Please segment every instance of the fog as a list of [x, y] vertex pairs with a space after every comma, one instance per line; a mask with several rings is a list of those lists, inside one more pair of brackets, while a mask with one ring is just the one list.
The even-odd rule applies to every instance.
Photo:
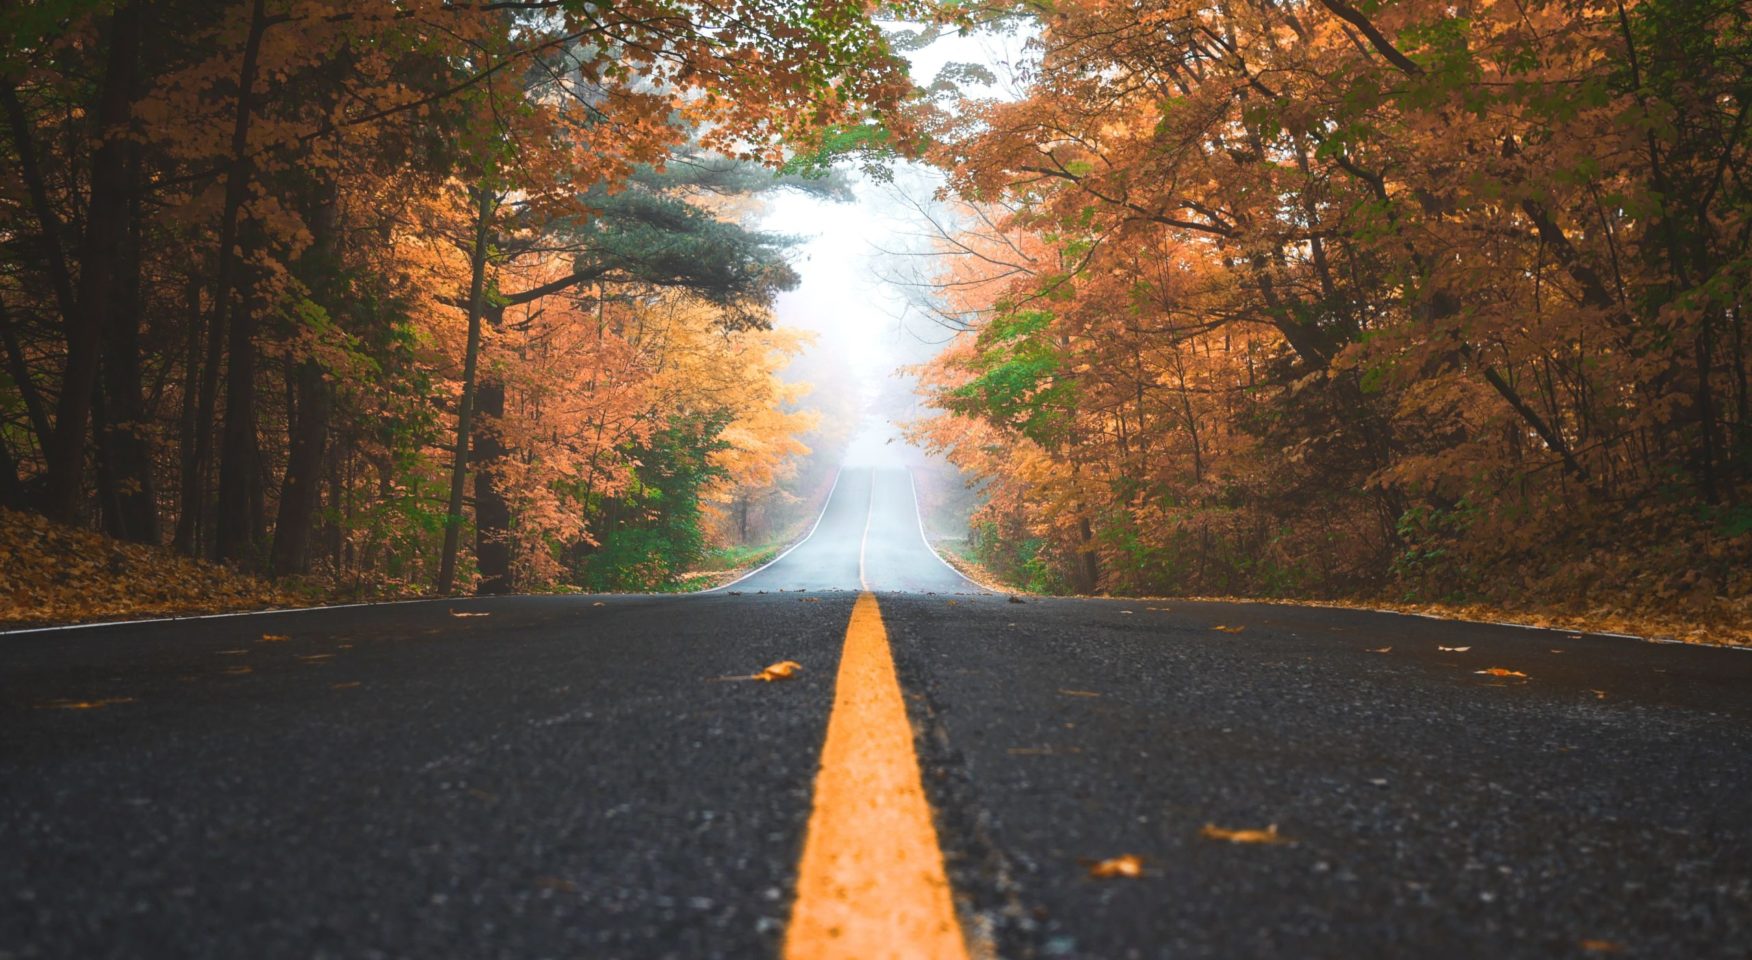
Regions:
[[[922, 292], [906, 281], [929, 278], [934, 269], [929, 257], [934, 231], [919, 210], [929, 208], [943, 178], [937, 171], [919, 164], [899, 164], [890, 183], [852, 173], [853, 201], [834, 202], [787, 191], [767, 200], [759, 228], [800, 238], [791, 260], [802, 282], [776, 301], [776, 324], [811, 332], [817, 340], [792, 366], [790, 374], [815, 386], [805, 405], [821, 409], [824, 418], [849, 419], [850, 423], [825, 425], [816, 456], [836, 458], [850, 467], [913, 467], [932, 536], [965, 537], [967, 515], [975, 501], [953, 466], [906, 441], [904, 425], [930, 414], [915, 394], [915, 380], [902, 369], [929, 361], [954, 333], [915, 303]], [[990, 71], [998, 83], [971, 92], [1001, 98], [1015, 95], [1015, 66], [1026, 56], [1023, 37], [983, 34], [973, 37], [946, 36], [908, 55], [915, 82], [927, 87], [947, 63], [975, 63]]]

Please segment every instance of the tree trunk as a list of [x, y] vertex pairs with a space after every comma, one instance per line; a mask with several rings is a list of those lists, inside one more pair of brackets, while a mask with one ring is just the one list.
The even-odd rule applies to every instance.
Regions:
[[133, 87], [139, 55], [140, 13], [132, 4], [118, 8], [111, 18], [108, 56], [96, 113], [99, 144], [93, 154], [86, 225], [82, 242], [76, 307], [66, 325], [68, 352], [58, 401], [54, 437], [46, 453], [48, 514], [62, 522], [77, 523], [82, 512], [86, 439], [107, 313], [115, 307], [123, 242], [129, 232], [130, 146], [122, 136], [132, 116]]
[[[496, 483], [496, 477], [490, 469], [476, 469], [475, 477], [476, 560], [480, 580], [476, 590], [479, 595], [509, 594], [513, 588], [510, 566], [511, 556], [509, 537], [510, 510]], [[504, 413], [505, 391], [503, 383], [495, 379], [487, 379], [480, 386], [478, 394], [479, 412], [486, 418], [498, 418]], [[491, 463], [503, 457], [507, 451], [497, 433], [492, 428], [479, 431], [474, 441], [472, 460], [478, 465]]]
[[[321, 363], [306, 357], [287, 371], [292, 408], [288, 417], [288, 458], [282, 481], [270, 558], [271, 573], [279, 576], [309, 571], [311, 539], [321, 497], [322, 471], [333, 406], [333, 387]], [[324, 177], [315, 185], [305, 218], [313, 240], [298, 263], [296, 272], [311, 297], [337, 324], [341, 318], [343, 294], [340, 284], [339, 223], [339, 185], [332, 177]]]
[[[471, 274], [467, 322], [468, 326], [463, 377], [463, 389], [458, 411], [457, 433], [445, 524], [445, 532], [437, 590], [441, 594], [449, 594], [454, 588], [464, 489], [468, 466], [484, 297], [487, 256], [490, 229], [496, 198], [484, 186], [476, 190], [477, 210], [476, 228], [471, 258]], [[499, 402], [502, 409], [502, 388]]]
[[[234, 303], [233, 288], [238, 270], [237, 243], [241, 214], [251, 170], [247, 141], [253, 113], [253, 93], [262, 38], [267, 26], [265, 0], [254, 0], [240, 70], [225, 197], [220, 227], [219, 259], [213, 307], [220, 321], [211, 332], [214, 338], [224, 335], [227, 347], [226, 404], [220, 454], [219, 503], [216, 527], [216, 556], [223, 561], [249, 560], [259, 539], [260, 515], [251, 505], [259, 501], [260, 465], [254, 413], [255, 343], [256, 314], [252, 304]], [[204, 396], [203, 424], [210, 424], [213, 396]]]
[[139, 205], [140, 159], [137, 145], [127, 144], [129, 228], [116, 261], [118, 269], [111, 287], [111, 302], [103, 324], [102, 389], [107, 422], [96, 432], [104, 489], [100, 498], [105, 529], [113, 538], [157, 545], [160, 532], [152, 447], [146, 432], [149, 418], [142, 397], [140, 361], [141, 281]]
[[308, 359], [298, 363], [291, 373], [296, 404], [296, 415], [289, 423], [289, 450], [286, 470], [282, 482], [271, 554], [271, 570], [277, 576], [308, 572], [310, 559], [309, 548], [321, 493], [322, 467], [332, 408], [332, 389], [321, 364]]

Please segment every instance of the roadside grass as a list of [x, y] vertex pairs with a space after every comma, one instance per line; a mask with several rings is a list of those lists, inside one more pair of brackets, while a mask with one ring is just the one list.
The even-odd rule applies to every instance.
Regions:
[[727, 583], [746, 572], [770, 561], [789, 545], [790, 540], [782, 540], [759, 544], [737, 545], [714, 548], [708, 551], [698, 567], [685, 573], [674, 583], [654, 588], [652, 592], [669, 593], [690, 593], [708, 589]]

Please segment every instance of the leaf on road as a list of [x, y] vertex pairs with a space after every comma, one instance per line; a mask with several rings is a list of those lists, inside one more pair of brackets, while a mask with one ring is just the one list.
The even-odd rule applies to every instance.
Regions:
[[1527, 673], [1500, 667], [1493, 667], [1474, 672], [1478, 675], [1485, 675], [1503, 678], [1528, 678]]
[[1592, 689], [1589, 691], [1594, 694], [1597, 700], [1603, 700], [1607, 699], [1607, 691], [1600, 689]]
[[109, 697], [88, 701], [84, 700], [58, 699], [48, 701], [38, 704], [38, 708], [45, 709], [85, 710], [98, 709], [112, 705], [136, 702], [134, 697]]
[[771, 665], [754, 675], [753, 679], [765, 682], [771, 682], [791, 678], [802, 670], [802, 665], [795, 661], [786, 660]]
[[811, 603], [818, 603], [820, 598], [812, 597], [804, 597], [800, 598], [800, 602]]
[[1008, 603], [1021, 604], [1027, 602], [1015, 595], [1010, 595], [1007, 599]]
[[249, 666], [246, 665], [242, 666], [237, 666], [229, 667], [222, 671], [224, 674], [236, 676], [248, 674], [253, 672], [253, 668]]
[[237, 649], [231, 649], [215, 651], [216, 655], [224, 655], [228, 656], [237, 655], [244, 655], [250, 651], [246, 648], [241, 648]]
[[332, 659], [335, 654], [329, 653], [315, 653], [317, 654], [301, 655], [298, 659], [307, 663], [320, 663]]
[[1231, 626], [1218, 624], [1210, 629], [1220, 632], [1235, 634], [1242, 632], [1245, 628], [1244, 626]]
[[1097, 692], [1082, 690], [1066, 689], [1062, 688], [1057, 691], [1063, 695], [1080, 697], [1097, 698], [1102, 695]]
[[1386, 646], [1378, 648], [1369, 648], [1364, 651], [1366, 652], [1380, 654], [1386, 654], [1391, 652], [1393, 646]]
[[1468, 646], [1439, 646], [1436, 648], [1441, 652], [1452, 652], [1461, 653], [1469, 651], [1472, 647]]
[[606, 603], [603, 601], [596, 601], [592, 603], [592, 607], [601, 607], [606, 606]]
[[1208, 823], [1200, 830], [1200, 835], [1205, 838], [1239, 844], [1285, 845], [1295, 842], [1283, 837], [1279, 834], [1276, 824], [1269, 825], [1264, 829], [1226, 829]]
[[281, 642], [288, 641], [292, 638], [289, 635], [266, 633], [261, 635], [261, 642]]
[[482, 617], [490, 616], [491, 612], [476, 612], [460, 611], [452, 609], [448, 611], [450, 616], [459, 618]]
[[1089, 875], [1094, 878], [1135, 878], [1141, 876], [1143, 871], [1143, 860], [1135, 854], [1126, 854], [1095, 862], [1089, 866]]
[[1122, 610], [1119, 612], [1123, 615], [1133, 615], [1135, 611], [1129, 610]]
[[1582, 950], [1593, 953], [1620, 953], [1624, 949], [1622, 945], [1613, 941], [1601, 939], [1582, 939], [1579, 944]]

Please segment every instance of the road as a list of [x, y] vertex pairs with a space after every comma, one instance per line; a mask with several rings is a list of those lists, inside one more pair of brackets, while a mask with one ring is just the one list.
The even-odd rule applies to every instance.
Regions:
[[[0, 957], [1250, 957], [1745, 957], [1752, 954], [1752, 654], [1354, 611], [1272, 605], [1032, 598], [1020, 604], [962, 581], [924, 545], [905, 472], [845, 469], [813, 535], [777, 562], [729, 588], [697, 596], [524, 597], [413, 603], [0, 635]], [[1141, 876], [1094, 879], [1090, 864], [1130, 853]], [[1278, 843], [1234, 843], [1205, 831], [1268, 828]], [[748, 675], [786, 659], [802, 665], [793, 679], [759, 683]]]

